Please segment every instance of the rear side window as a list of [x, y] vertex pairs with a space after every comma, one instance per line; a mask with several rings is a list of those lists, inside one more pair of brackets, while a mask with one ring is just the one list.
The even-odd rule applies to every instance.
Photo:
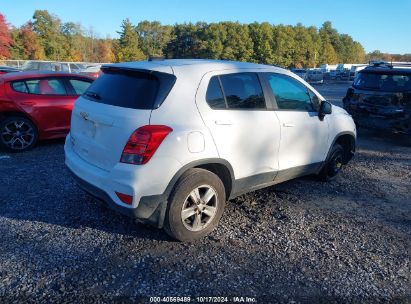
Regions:
[[175, 75], [149, 71], [145, 72], [116, 69], [103, 69], [103, 74], [96, 80], [90, 86], [83, 96], [93, 101], [115, 106], [136, 109], [154, 109], [159, 107], [164, 100], [171, 89], [175, 82]]
[[46, 79], [33, 79], [21, 81], [14, 81], [11, 85], [14, 91], [25, 93], [41, 95], [67, 95], [66, 90], [62, 80], [54, 78], [48, 78]]
[[[261, 85], [256, 73], [234, 73], [211, 77], [206, 95], [206, 99], [211, 108], [218, 109], [222, 109], [226, 108], [231, 109], [266, 109], [266, 105]], [[220, 86], [220, 80], [221, 81], [222, 89]]]
[[207, 91], [206, 96], [207, 103], [208, 103], [211, 108], [217, 109], [221, 109], [226, 108], [226, 104], [224, 98], [220, 85], [219, 80], [217, 76], [213, 76], [210, 80]]
[[82, 95], [89, 87], [91, 83], [89, 82], [77, 79], [70, 79], [69, 81], [73, 88], [77, 96], [78, 95]]

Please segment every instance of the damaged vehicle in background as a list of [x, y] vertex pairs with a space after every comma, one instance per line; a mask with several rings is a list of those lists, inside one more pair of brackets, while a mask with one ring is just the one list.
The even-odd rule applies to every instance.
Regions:
[[343, 100], [344, 107], [352, 116], [357, 126], [362, 127], [397, 133], [411, 134], [411, 64], [406, 64], [393, 66], [387, 63], [377, 63], [366, 68], [360, 71], [356, 77], [351, 87], [347, 91], [346, 95]]

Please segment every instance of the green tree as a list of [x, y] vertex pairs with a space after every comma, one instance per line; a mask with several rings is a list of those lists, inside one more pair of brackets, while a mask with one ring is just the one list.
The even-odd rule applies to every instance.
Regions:
[[189, 23], [178, 24], [174, 25], [172, 34], [173, 38], [168, 42], [166, 49], [166, 54], [168, 58], [201, 58], [203, 42], [203, 35], [205, 30], [206, 24], [200, 22], [195, 24]]
[[222, 24], [226, 27], [226, 41], [224, 41], [224, 49], [221, 55], [221, 59], [233, 60], [244, 61], [252, 61], [253, 53], [253, 42], [250, 36], [248, 27], [247, 25], [243, 25], [237, 22], [226, 22]]
[[315, 58], [315, 51], [314, 44], [312, 38], [313, 38], [306, 27], [302, 26], [302, 24], [298, 24], [294, 29], [295, 36], [294, 39], [295, 51], [293, 55], [293, 66], [298, 68], [307, 67], [311, 65], [313, 54]]
[[295, 47], [295, 32], [292, 26], [279, 25], [279, 26], [274, 27], [273, 32], [273, 43], [272, 47], [273, 51], [273, 60], [275, 64], [286, 67], [290, 67], [294, 65]]
[[203, 38], [201, 42], [201, 57], [203, 58], [216, 59], [220, 59], [224, 50], [224, 45], [227, 38], [227, 32], [224, 24], [220, 23], [211, 23], [204, 29]]
[[84, 55], [86, 52], [84, 43], [86, 38], [84, 36], [84, 31], [79, 23], [68, 22], [61, 25], [61, 31], [64, 37], [65, 43], [68, 49], [67, 50], [66, 55], [64, 59], [68, 61], [80, 61], [87, 60]]
[[49, 14], [48, 10], [35, 10], [33, 17], [34, 20], [33, 25], [33, 29], [38, 37], [40, 43], [44, 50], [45, 55], [48, 59], [55, 60], [61, 60], [65, 58], [68, 50], [65, 45], [65, 38], [61, 30], [61, 21], [57, 16]]
[[117, 53], [118, 61], [136, 61], [145, 59], [146, 57], [142, 51], [139, 46], [139, 41], [137, 33], [134, 29], [134, 27], [128, 18], [122, 21], [121, 30], [122, 31], [118, 32], [120, 36]]
[[162, 56], [165, 48], [169, 42], [172, 38], [172, 33], [173, 27], [168, 25], [163, 26], [160, 22], [156, 21], [151, 22], [149, 21], [143, 21], [139, 22], [135, 29], [138, 33], [140, 46], [146, 57], [153, 56]]
[[324, 25], [320, 28], [319, 33], [321, 40], [320, 63], [334, 64], [338, 63], [339, 59], [336, 51], [340, 46], [340, 41], [338, 33], [335, 29], [332, 28], [331, 22], [328, 21], [323, 24]]
[[321, 40], [320, 36], [316, 27], [312, 26], [307, 29], [307, 30], [311, 38], [312, 44], [310, 48], [309, 46], [308, 53], [308, 57], [309, 55], [308, 61], [306, 66], [311, 67], [313, 68], [318, 66], [320, 61], [321, 44]]
[[353, 62], [359, 63], [363, 63], [366, 62], [366, 54], [364, 49], [360, 43], [356, 41], [355, 40], [353, 47], [353, 51], [354, 57]]
[[12, 28], [0, 17], [0, 42], [0, 53], [4, 57], [14, 57], [20, 59], [39, 59], [81, 61], [98, 61], [102, 62], [140, 60], [152, 55], [159, 56], [164, 55], [169, 58], [203, 58], [237, 60], [279, 65], [287, 67], [315, 67], [322, 63], [358, 63], [374, 58], [385, 60], [411, 60], [411, 55], [387, 54], [374, 52], [366, 56], [362, 45], [347, 34], [339, 34], [329, 21], [325, 22], [320, 29], [313, 27], [304, 27], [301, 23], [295, 26], [283, 25], [272, 25], [266, 22], [260, 23], [242, 24], [238, 22], [198, 23], [187, 23], [171, 25], [163, 25], [157, 21], [143, 21], [134, 26], [127, 18], [121, 23], [120, 39], [100, 39], [92, 27], [86, 30], [80, 24], [71, 22], [62, 23], [58, 17], [50, 14], [45, 10], [38, 10], [34, 12], [33, 20], [20, 28]]
[[252, 40], [253, 44], [253, 61], [260, 63], [264, 63], [271, 64], [275, 63], [274, 59], [272, 46], [273, 44], [273, 28], [268, 22], [260, 23], [255, 22], [251, 24], [250, 23], [249, 28], [250, 36]]

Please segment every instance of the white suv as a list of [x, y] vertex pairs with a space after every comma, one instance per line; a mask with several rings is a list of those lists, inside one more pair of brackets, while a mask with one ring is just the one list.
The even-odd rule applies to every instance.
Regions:
[[102, 66], [103, 73], [76, 102], [72, 113], [71, 130], [65, 142], [66, 164], [82, 188], [122, 213], [163, 227], [173, 237], [182, 241], [194, 240], [207, 235], [218, 224], [227, 200], [244, 193], [272, 185], [304, 175], [317, 174], [326, 180], [331, 180], [354, 155], [356, 136], [355, 124], [346, 111], [329, 103], [305, 81], [287, 70], [273, 66], [225, 61], [203, 60], [158, 60], [154, 61], [122, 63]]

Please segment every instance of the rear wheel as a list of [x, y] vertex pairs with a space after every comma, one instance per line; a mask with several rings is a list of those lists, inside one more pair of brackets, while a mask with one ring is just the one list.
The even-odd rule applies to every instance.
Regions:
[[16, 116], [12, 116], [7, 118], [0, 123], [0, 145], [8, 151], [13, 152], [20, 152], [25, 151], [30, 149], [37, 143], [38, 135], [37, 129], [33, 123], [29, 120], [23, 117]]
[[324, 181], [330, 181], [336, 178], [338, 174], [341, 170], [343, 166], [344, 156], [344, 150], [342, 146], [338, 144], [335, 144], [331, 150], [328, 158], [326, 162], [319, 175], [320, 179]]
[[165, 229], [170, 236], [181, 241], [191, 241], [199, 239], [210, 233], [218, 224], [223, 212], [225, 205], [225, 194], [224, 185], [217, 175], [204, 169], [195, 168], [189, 170], [181, 177], [169, 199], [165, 221]]

